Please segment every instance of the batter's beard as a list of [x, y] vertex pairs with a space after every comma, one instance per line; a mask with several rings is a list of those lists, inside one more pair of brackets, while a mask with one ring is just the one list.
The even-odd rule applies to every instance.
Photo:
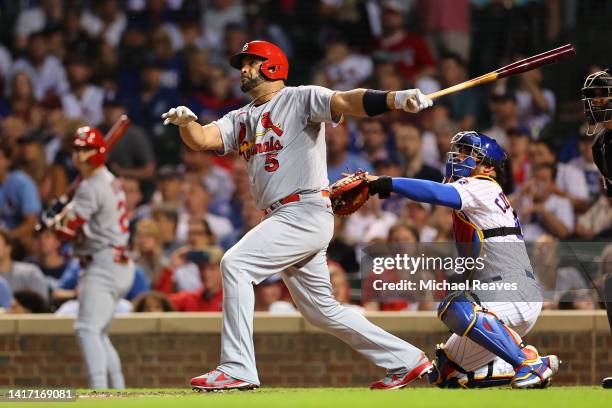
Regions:
[[259, 75], [258, 75], [253, 78], [252, 78], [241, 84], [240, 89], [245, 93], [249, 92], [249, 91], [266, 81]]

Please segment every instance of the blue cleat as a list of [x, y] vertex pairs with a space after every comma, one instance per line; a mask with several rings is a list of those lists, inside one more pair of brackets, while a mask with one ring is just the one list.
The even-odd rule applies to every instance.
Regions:
[[545, 388], [550, 385], [551, 377], [558, 372], [560, 361], [556, 355], [539, 356], [537, 350], [532, 346], [526, 346], [523, 351], [527, 358], [520, 366], [515, 369], [515, 374], [511, 381], [512, 388], [519, 388], [523, 389], [530, 388]]

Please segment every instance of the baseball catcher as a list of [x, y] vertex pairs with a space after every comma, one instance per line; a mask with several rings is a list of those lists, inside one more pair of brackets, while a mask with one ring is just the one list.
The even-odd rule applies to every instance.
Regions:
[[359, 89], [339, 93], [319, 86], [286, 87], [289, 65], [283, 50], [266, 41], [251, 41], [230, 59], [230, 64], [241, 72], [241, 89], [252, 97], [252, 102], [205, 126], [196, 123], [197, 116], [184, 106], [174, 108], [163, 115], [164, 123], [178, 125], [183, 142], [195, 150], [211, 150], [226, 153], [237, 152], [247, 164], [252, 192], [258, 208], [266, 214], [260, 223], [227, 252], [221, 261], [223, 277], [223, 319], [221, 361], [216, 369], [192, 379], [191, 386], [196, 390], [251, 389], [260, 385], [255, 363], [252, 320], [254, 308], [253, 284], [257, 284], [273, 274], [280, 273], [298, 308], [308, 321], [343, 340], [368, 359], [387, 371], [387, 376], [371, 386], [376, 389], [398, 389], [431, 370], [431, 364], [422, 351], [406, 342], [384, 331], [353, 311], [339, 304], [333, 298], [326, 258], [326, 249], [333, 233], [333, 215], [329, 196], [325, 148], [325, 123], [338, 124], [343, 114], [365, 117], [382, 114], [393, 109], [400, 109], [415, 113], [430, 106], [432, 101], [416, 89], [393, 92]]
[[[602, 175], [605, 192], [609, 198], [612, 198], [612, 77], [608, 70], [593, 73], [587, 77], [582, 88], [582, 100], [588, 124], [588, 134], [596, 136], [592, 146], [593, 158]], [[612, 331], [612, 275], [608, 275], [605, 280], [604, 294], [606, 308], [610, 327]], [[608, 377], [603, 380], [603, 387], [612, 389], [612, 377]]]
[[53, 228], [61, 239], [74, 241], [74, 254], [79, 258], [83, 270], [78, 293], [79, 307], [75, 330], [88, 375], [90, 389], [109, 389], [109, 380], [111, 388], [125, 388], [120, 359], [107, 334], [118, 300], [130, 290], [134, 277], [134, 267], [126, 252], [129, 233], [124, 194], [119, 181], [106, 167], [107, 145], [101, 132], [96, 128], [86, 126], [77, 129], [73, 142], [73, 160], [82, 177], [74, 196], [62, 209], [56, 208], [55, 214], [48, 215], [44, 222], [47, 227]]
[[[481, 277], [490, 281], [515, 282], [520, 289], [507, 300], [482, 301], [491, 295], [475, 290], [452, 293], [441, 302], [437, 316], [454, 334], [443, 344], [437, 347], [433, 370], [429, 374], [430, 382], [440, 387], [478, 388], [510, 384], [514, 388], [542, 388], [549, 385], [551, 377], [558, 371], [559, 359], [556, 355], [540, 356], [534, 346], [523, 344], [521, 337], [528, 333], [534, 325], [542, 307], [540, 289], [533, 272], [523, 240], [521, 228], [516, 215], [499, 184], [502, 180], [506, 154], [493, 138], [473, 131], [457, 133], [451, 140], [452, 150], [447, 155], [445, 183], [405, 178], [378, 177], [360, 174], [350, 175], [334, 184], [330, 190], [340, 192], [335, 199], [335, 212], [348, 213], [366, 201], [361, 198], [363, 191], [386, 199], [393, 192], [414, 200], [453, 208], [454, 235], [458, 243], [477, 244], [484, 256], [485, 267]], [[345, 184], [354, 186], [358, 192], [341, 188]], [[508, 243], [500, 247], [490, 243]]]

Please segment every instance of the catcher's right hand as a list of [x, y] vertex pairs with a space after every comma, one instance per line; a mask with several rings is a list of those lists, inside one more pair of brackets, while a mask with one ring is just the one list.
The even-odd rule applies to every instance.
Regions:
[[197, 116], [186, 106], [179, 106], [175, 108], [172, 108], [161, 116], [164, 120], [163, 125], [173, 124], [181, 127], [185, 127], [191, 122], [197, 120]]

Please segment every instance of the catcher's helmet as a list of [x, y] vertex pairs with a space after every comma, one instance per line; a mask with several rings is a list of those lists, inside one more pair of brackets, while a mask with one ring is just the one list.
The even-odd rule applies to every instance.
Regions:
[[451, 181], [458, 178], [470, 176], [471, 173], [478, 164], [485, 164], [493, 166], [501, 177], [507, 156], [503, 148], [492, 138], [484, 134], [473, 131], [465, 131], [455, 134], [451, 141], [451, 151], [447, 152], [446, 171], [446, 180]]
[[96, 167], [103, 165], [105, 163], [107, 156], [107, 146], [103, 135], [101, 131], [95, 127], [83, 126], [76, 130], [73, 141], [73, 146], [76, 147], [96, 149], [96, 153], [88, 158], [88, 162], [91, 166]]
[[230, 65], [235, 68], [240, 70], [242, 67], [242, 60], [244, 56], [254, 56], [263, 59], [261, 67], [261, 73], [267, 80], [277, 80], [281, 79], [287, 82], [289, 67], [287, 57], [279, 47], [272, 43], [265, 41], [255, 40], [245, 44], [240, 53], [233, 55], [230, 59]]
[[[582, 99], [584, 110], [589, 126], [587, 132], [590, 136], [596, 132], [598, 123], [604, 123], [612, 120], [612, 77], [607, 69], [588, 75], [585, 81], [582, 90]], [[591, 126], [595, 127], [591, 131]]]

